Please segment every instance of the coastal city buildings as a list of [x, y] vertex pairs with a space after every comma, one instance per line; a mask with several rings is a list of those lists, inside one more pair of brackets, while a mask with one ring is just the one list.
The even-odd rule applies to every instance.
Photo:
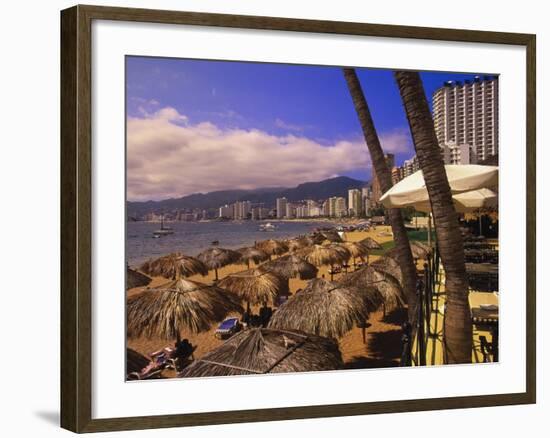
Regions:
[[328, 217], [342, 217], [346, 215], [347, 211], [345, 198], [341, 197], [332, 197], [327, 200], [328, 204]]
[[232, 206], [230, 206], [226, 204], [226, 205], [220, 207], [219, 209], [219, 213], [218, 217], [221, 218], [232, 219], [233, 217], [233, 210]]
[[462, 145], [468, 145], [472, 150], [472, 155], [480, 161], [498, 153], [498, 78], [494, 76], [476, 76], [473, 80], [459, 81], [448, 81], [433, 94], [433, 117], [437, 138], [440, 146], [458, 147]]
[[348, 213], [350, 216], [354, 216], [358, 217], [362, 215], [363, 211], [363, 205], [362, 194], [361, 190], [357, 189], [349, 189], [348, 192], [348, 209], [349, 207]]
[[368, 186], [367, 186], [361, 189], [362, 194], [363, 210], [364, 214], [367, 215], [372, 207], [371, 198], [372, 200], [372, 192], [370, 187]]
[[283, 197], [284, 198], [277, 198], [276, 203], [276, 215], [277, 219], [281, 219], [284, 218], [287, 212], [287, 199]]
[[[444, 163], [458, 165], [476, 164], [498, 154], [498, 77], [492, 76], [476, 76], [473, 80], [459, 81], [447, 81], [438, 89], [434, 92], [432, 100], [434, 125], [438, 142], [441, 150]], [[392, 180], [394, 184], [419, 170], [417, 157], [413, 156], [410, 160], [405, 160], [402, 166], [392, 168]]]
[[185, 222], [207, 220], [235, 220], [240, 221], [244, 220], [293, 219], [328, 217], [334, 218], [351, 217], [364, 217], [369, 215], [370, 209], [374, 206], [372, 202], [372, 191], [370, 187], [348, 189], [346, 198], [342, 196], [335, 196], [322, 200], [306, 199], [291, 203], [287, 198], [279, 198], [270, 206], [262, 202], [254, 203], [248, 200], [239, 201], [229, 204], [225, 204], [216, 208], [204, 209], [189, 209], [175, 210], [162, 213], [151, 211], [143, 215], [134, 215], [128, 220], [139, 221], [160, 222], [162, 218], [165, 222], [178, 221]]
[[260, 206], [256, 206], [251, 209], [251, 219], [254, 220], [261, 220], [268, 219], [270, 216], [270, 210], [267, 208]]

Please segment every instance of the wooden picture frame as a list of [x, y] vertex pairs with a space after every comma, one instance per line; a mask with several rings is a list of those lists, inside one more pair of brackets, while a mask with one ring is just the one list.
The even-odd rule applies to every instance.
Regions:
[[[61, 12], [61, 426], [74, 432], [89, 432], [296, 419], [462, 408], [535, 403], [536, 374], [535, 267], [536, 263], [535, 224], [536, 209], [535, 136], [535, 55], [536, 35], [509, 33], [326, 21], [265, 17], [88, 6], [76, 6]], [[344, 404], [188, 414], [99, 419], [92, 419], [92, 329], [91, 248], [92, 158], [91, 153], [92, 111], [91, 71], [92, 67], [91, 36], [93, 20], [104, 20], [285, 31], [483, 43], [524, 46], [526, 50], [527, 156], [527, 240], [526, 253], [527, 257], [526, 390], [522, 393]]]

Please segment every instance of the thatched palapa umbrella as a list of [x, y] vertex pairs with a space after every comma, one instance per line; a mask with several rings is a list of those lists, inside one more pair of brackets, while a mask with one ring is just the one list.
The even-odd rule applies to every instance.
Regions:
[[325, 239], [331, 242], [336, 243], [341, 243], [344, 241], [336, 230], [324, 230], [319, 233], [325, 238]]
[[[384, 248], [377, 242], [377, 241], [370, 237], [368, 237], [358, 242], [359, 243], [367, 248], [369, 251], [374, 250], [380, 250]], [[369, 253], [367, 253], [367, 265], [369, 262]]]
[[370, 237], [366, 237], [368, 238], [363, 239], [358, 243], [360, 243], [365, 246], [370, 250], [378, 250], [382, 249], [382, 247], [377, 241]]
[[402, 272], [401, 268], [398, 263], [395, 259], [390, 257], [382, 256], [370, 264], [371, 267], [378, 271], [387, 273], [396, 278], [401, 285], [403, 284]]
[[241, 248], [237, 250], [241, 255], [241, 261], [247, 263], [248, 270], [250, 267], [250, 262], [253, 261], [256, 265], [267, 260], [271, 257], [268, 254], [260, 249], [255, 247], [244, 247], [246, 248]]
[[369, 250], [366, 245], [363, 244], [359, 242], [345, 242], [343, 245], [348, 249], [350, 253], [354, 260], [354, 265], [356, 260], [354, 259], [359, 258], [363, 260], [365, 256], [368, 257], [369, 251]]
[[[430, 252], [430, 248], [426, 245], [418, 241], [410, 241], [410, 245], [412, 254], [414, 259], [426, 259]], [[385, 251], [384, 255], [388, 257], [396, 258], [397, 249], [395, 247]]]
[[331, 269], [331, 281], [333, 278], [333, 268], [335, 264], [340, 264], [350, 259], [351, 255], [348, 249], [344, 246], [337, 244], [330, 244], [326, 245], [314, 245], [297, 252], [297, 254], [305, 258], [305, 260], [317, 266], [323, 266], [328, 265]]
[[298, 256], [294, 254], [288, 254], [290, 255], [283, 256], [275, 260], [267, 262], [261, 265], [260, 269], [268, 271], [286, 279], [294, 278], [298, 278], [305, 280], [316, 278], [318, 271], [317, 267]]
[[225, 266], [237, 262], [241, 258], [241, 254], [239, 252], [228, 249], [221, 248], [217, 247], [212, 247], [200, 253], [197, 257], [200, 261], [204, 263], [209, 269], [214, 269], [215, 273], [215, 281], [219, 280], [218, 279], [218, 269]]
[[182, 276], [185, 277], [197, 274], [200, 274], [204, 276], [208, 274], [208, 268], [199, 260], [193, 257], [178, 252], [157, 258], [153, 260], [149, 260], [140, 267], [140, 270], [152, 276], [160, 276], [174, 280]]
[[295, 238], [288, 240], [285, 242], [288, 248], [289, 252], [294, 252], [315, 244], [316, 243], [314, 239], [312, 237], [308, 236], [300, 236]]
[[132, 269], [127, 266], [126, 289], [133, 289], [133, 288], [146, 286], [153, 280], [145, 275], [137, 271]]
[[278, 294], [285, 291], [287, 286], [284, 279], [272, 273], [258, 269], [252, 269], [231, 274], [222, 279], [217, 285], [231, 292], [247, 303], [248, 311], [250, 305], [273, 303]]
[[326, 238], [321, 232], [317, 231], [310, 234], [309, 238], [313, 243], [314, 244], [322, 244], [326, 239]]
[[345, 287], [361, 290], [372, 288], [377, 289], [383, 299], [382, 304], [385, 311], [403, 307], [405, 303], [403, 290], [397, 279], [389, 274], [377, 270], [370, 266], [366, 266], [352, 273], [347, 274], [339, 280], [339, 284]]
[[218, 287], [181, 278], [156, 288], [148, 290], [127, 299], [127, 332], [129, 337], [138, 337], [143, 335], [150, 338], [174, 339], [175, 337], [179, 342], [181, 330], [186, 329], [196, 333], [209, 330], [212, 324], [221, 320], [228, 314], [232, 312], [243, 312], [236, 296]]
[[268, 239], [260, 242], [256, 242], [255, 246], [265, 252], [270, 256], [275, 255], [279, 255], [284, 253], [288, 251], [288, 246], [284, 242], [272, 239]]
[[180, 373], [178, 377], [196, 377], [293, 372], [320, 371], [341, 369], [343, 364], [338, 344], [333, 340], [296, 331], [280, 330], [265, 328], [256, 328], [238, 333], [223, 344], [192, 363]]
[[302, 291], [292, 296], [289, 300], [282, 304], [274, 314], [268, 326], [270, 328], [296, 330], [300, 330], [305, 332], [327, 337], [338, 338], [353, 328], [355, 324], [368, 320], [368, 303], [364, 295], [353, 289], [322, 279], [312, 279]]

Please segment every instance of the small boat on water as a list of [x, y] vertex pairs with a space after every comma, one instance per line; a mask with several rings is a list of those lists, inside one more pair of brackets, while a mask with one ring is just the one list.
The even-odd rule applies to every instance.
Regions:
[[267, 232], [274, 231], [278, 228], [276, 226], [268, 222], [269, 223], [263, 224], [262, 223], [259, 227], [259, 230], [262, 231]]
[[164, 217], [162, 214], [161, 219], [161, 227], [159, 230], [155, 230], [153, 233], [153, 238], [157, 238], [168, 235], [174, 234], [174, 230], [170, 227], [164, 225]]

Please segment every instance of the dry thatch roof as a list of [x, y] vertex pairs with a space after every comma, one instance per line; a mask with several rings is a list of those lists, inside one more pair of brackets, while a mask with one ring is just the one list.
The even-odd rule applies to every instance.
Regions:
[[293, 239], [288, 240], [285, 242], [287, 245], [289, 252], [293, 252], [307, 247], [312, 245], [316, 243], [315, 242], [313, 238], [309, 236], [300, 236]]
[[231, 292], [247, 303], [254, 304], [273, 303], [278, 294], [286, 291], [287, 287], [286, 281], [282, 278], [273, 273], [258, 269], [252, 269], [231, 274], [219, 281], [218, 286]]
[[398, 263], [395, 259], [390, 257], [383, 256], [378, 259], [372, 262], [370, 266], [379, 271], [387, 273], [394, 277], [398, 280], [401, 285], [403, 285], [403, 281], [402, 272], [400, 267]]
[[254, 247], [245, 247], [237, 250], [241, 255], [241, 261], [248, 264], [252, 261], [257, 264], [269, 259], [269, 254], [262, 250], [258, 248]]
[[153, 289], [148, 290], [127, 299], [127, 332], [129, 337], [138, 337], [143, 335], [150, 338], [174, 339], [178, 337], [181, 330], [186, 329], [196, 333], [209, 330], [212, 324], [221, 320], [230, 312], [243, 312], [236, 296], [216, 286], [211, 286], [182, 278]]
[[336, 230], [324, 230], [320, 232], [320, 233], [325, 239], [331, 242], [336, 243], [342, 243], [343, 241], [339, 234]]
[[351, 256], [350, 252], [345, 246], [337, 244], [320, 245], [316, 244], [296, 252], [296, 254], [303, 257], [307, 261], [315, 265], [316, 266], [331, 265], [342, 263], [348, 260]]
[[295, 372], [320, 371], [341, 369], [343, 364], [338, 345], [334, 340], [295, 331], [290, 331], [261, 328], [255, 328], [238, 333], [223, 344], [192, 363], [181, 372], [179, 377], [196, 377]]
[[326, 337], [339, 338], [348, 331], [352, 329], [356, 323], [366, 321], [368, 317], [368, 304], [363, 294], [354, 289], [345, 287], [339, 284], [322, 279], [312, 279], [303, 290], [293, 296], [279, 307], [273, 315], [269, 324], [270, 328], [298, 330]]
[[[418, 259], [425, 259], [430, 252], [430, 248], [425, 244], [421, 242], [417, 241], [410, 241], [410, 245], [413, 258]], [[393, 247], [385, 252], [384, 255], [388, 257], [397, 258], [397, 247]]]
[[206, 275], [208, 274], [208, 268], [199, 260], [193, 257], [177, 252], [152, 260], [151, 259], [144, 263], [139, 269], [152, 276], [160, 276], [174, 279], [180, 276], [189, 276], [197, 274]]
[[126, 289], [132, 289], [138, 287], [146, 286], [153, 280], [147, 276], [137, 271], [131, 269], [127, 266]]
[[138, 372], [140, 371], [149, 364], [150, 360], [144, 356], [132, 349], [126, 347], [126, 373], [128, 374], [134, 372]]
[[385, 309], [390, 311], [394, 309], [403, 307], [405, 302], [403, 289], [397, 279], [389, 274], [377, 270], [370, 266], [366, 266], [352, 273], [347, 274], [342, 277], [339, 282], [342, 286], [362, 290], [369, 288], [373, 288], [377, 290], [382, 297]]
[[343, 245], [348, 249], [352, 257], [362, 257], [360, 258], [367, 256], [369, 252], [369, 250], [367, 246], [359, 242], [345, 242]]
[[279, 255], [284, 253], [288, 251], [288, 246], [284, 242], [272, 239], [268, 239], [263, 241], [257, 242], [255, 246], [270, 255]]
[[207, 269], [218, 269], [222, 267], [236, 262], [240, 260], [241, 256], [239, 252], [228, 249], [221, 248], [217, 247], [211, 247], [204, 251], [199, 254], [197, 258], [209, 268]]
[[320, 232], [319, 231], [311, 233], [309, 237], [313, 243], [314, 244], [322, 244], [326, 239], [326, 237]]
[[268, 262], [261, 265], [259, 269], [274, 273], [286, 279], [295, 278], [299, 278], [303, 280], [312, 279], [317, 276], [318, 270], [315, 266], [294, 254], [290, 254]]
[[368, 237], [358, 242], [365, 246], [370, 250], [377, 250], [382, 249], [382, 247], [377, 241], [370, 237]]

